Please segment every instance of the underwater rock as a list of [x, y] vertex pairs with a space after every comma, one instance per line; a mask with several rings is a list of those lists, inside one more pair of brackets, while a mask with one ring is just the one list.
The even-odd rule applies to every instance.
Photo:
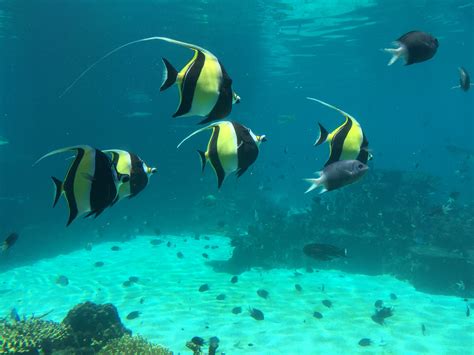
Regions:
[[97, 350], [113, 339], [119, 338], [125, 335], [131, 335], [131, 331], [125, 328], [121, 321], [116, 308], [111, 304], [98, 305], [91, 302], [87, 302], [76, 305], [73, 309], [69, 311], [67, 315], [61, 323], [63, 326], [70, 327], [76, 342], [82, 347], [91, 347]]
[[96, 267], [100, 267], [104, 266], [104, 262], [99, 261], [95, 263], [94, 266]]
[[264, 316], [263, 312], [255, 308], [249, 308], [249, 313], [251, 317], [255, 319], [261, 321], [259, 320], [264, 320]]
[[378, 309], [383, 307], [383, 302], [382, 300], [378, 300], [374, 303], [374, 307]]
[[182, 259], [184, 256], [182, 252], [178, 252], [177, 255], [178, 258]]
[[230, 281], [234, 284], [238, 282], [238, 276], [233, 276]]
[[214, 336], [209, 339], [209, 347], [208, 354], [211, 355], [215, 355], [216, 353], [217, 348], [219, 347], [219, 343], [220, 341], [218, 337], [217, 337]]
[[298, 284], [295, 284], [295, 287], [296, 291], [301, 292], [302, 292], [302, 286]]
[[118, 246], [112, 246], [111, 249], [113, 251], [119, 251], [122, 249]]
[[191, 342], [199, 346], [203, 346], [205, 342], [205, 340], [203, 338], [196, 336], [191, 339]]
[[218, 294], [220, 295], [216, 296], [216, 299], [219, 300], [224, 300], [226, 299], [226, 295], [224, 294]]
[[208, 284], [204, 284], [199, 287], [199, 292], [204, 292], [209, 290], [209, 286]]

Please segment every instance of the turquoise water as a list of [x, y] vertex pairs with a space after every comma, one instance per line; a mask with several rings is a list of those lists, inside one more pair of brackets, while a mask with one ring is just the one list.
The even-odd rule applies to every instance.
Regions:
[[[209, 272], [240, 273], [253, 267], [290, 269], [311, 267], [372, 275], [390, 274], [425, 292], [467, 298], [474, 296], [473, 145], [473, 93], [451, 88], [459, 83], [458, 66], [473, 72], [473, 1], [205, 1], [170, 1], [75, 2], [71, 1], [0, 2], [1, 83], [0, 136], [9, 142], [0, 146], [0, 236], [2, 240], [13, 230], [21, 235], [17, 243], [0, 257], [0, 271], [8, 271], [47, 258], [82, 249], [89, 243], [127, 241], [144, 235], [219, 234], [230, 238], [235, 249], [229, 262], [214, 263]], [[179, 69], [191, 59], [192, 51], [161, 41], [140, 43], [117, 52], [92, 69], [63, 98], [59, 95], [82, 71], [107, 52], [127, 42], [151, 36], [164, 36], [203, 46], [217, 56], [226, 69], [241, 100], [228, 117], [269, 138], [261, 147], [257, 161], [242, 177], [228, 176], [220, 190], [210, 166], [202, 175], [196, 150], [205, 149], [210, 133], [201, 133], [176, 150], [177, 144], [198, 127], [199, 117], [171, 118], [179, 102], [176, 87], [160, 92], [164, 56]], [[50, 176], [64, 177], [69, 161], [67, 155], [54, 157], [32, 166], [39, 157], [54, 149], [79, 144], [133, 151], [158, 170], [140, 196], [111, 207], [96, 219], [78, 219], [66, 229], [67, 209], [64, 200], [53, 210]], [[328, 145], [313, 147], [320, 121], [331, 131], [342, 123], [341, 115], [305, 98], [309, 96], [324, 100], [353, 115], [363, 127], [374, 159], [369, 162], [370, 171], [359, 183], [325, 194], [303, 194], [309, 185], [303, 180], [322, 168], [328, 156]], [[417, 29], [432, 33], [441, 43], [435, 57], [425, 62], [404, 67], [402, 60], [388, 67], [389, 55], [380, 50], [408, 31]], [[309, 242], [334, 244], [347, 249], [349, 257], [325, 263], [309, 260], [300, 251]]]

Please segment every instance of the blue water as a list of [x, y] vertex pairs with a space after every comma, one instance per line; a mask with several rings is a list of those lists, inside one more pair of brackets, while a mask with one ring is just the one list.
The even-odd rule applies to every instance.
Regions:
[[[0, 268], [7, 268], [84, 246], [88, 241], [119, 240], [158, 230], [167, 233], [214, 230], [221, 220], [235, 230], [244, 230], [254, 221], [256, 200], [268, 200], [285, 209], [305, 209], [315, 195], [304, 195], [307, 185], [302, 179], [321, 169], [328, 153], [327, 146], [313, 148], [319, 120], [331, 131], [341, 123], [339, 114], [304, 98], [309, 95], [331, 103], [352, 114], [365, 129], [374, 158], [369, 174], [384, 170], [424, 173], [439, 179], [439, 189], [432, 194], [433, 201], [445, 202], [450, 192], [458, 191], [463, 204], [472, 204], [473, 180], [461, 180], [457, 172], [465, 161], [464, 175], [472, 175], [473, 127], [473, 93], [450, 89], [458, 83], [458, 65], [473, 71], [473, 3], [469, 1], [347, 1], [318, 3], [309, 1], [194, 1], [175, 2], [159, 1], [121, 2], [63, 1], [0, 2], [1, 83], [0, 132], [10, 143], [0, 147], [0, 236], [16, 230], [22, 236], [7, 257], [0, 261]], [[120, 51], [97, 66], [60, 100], [59, 95], [86, 67], [108, 51], [124, 43], [149, 36], [165, 36], [196, 44], [210, 50], [222, 61], [233, 81], [233, 89], [243, 98], [229, 117], [268, 137], [256, 163], [239, 180], [230, 175], [219, 192], [211, 168], [202, 175], [196, 150], [206, 148], [208, 134], [200, 134], [177, 151], [176, 144], [197, 127], [198, 117], [171, 119], [178, 102], [176, 87], [160, 93], [163, 56], [180, 69], [190, 58], [192, 51], [160, 41], [137, 44]], [[66, 229], [67, 212], [64, 201], [53, 210], [50, 175], [63, 177], [68, 161], [58, 155], [32, 168], [33, 161], [51, 150], [77, 144], [88, 144], [102, 149], [113, 148], [136, 151], [148, 164], [159, 168], [149, 185], [137, 198], [119, 203], [95, 220], [79, 219]], [[404, 67], [400, 61], [387, 68], [389, 55], [380, 51], [406, 32], [415, 29], [430, 32], [439, 39], [440, 47], [432, 61]], [[472, 247], [472, 223], [452, 239], [463, 239]], [[208, 206], [205, 196], [216, 195], [224, 208]], [[450, 153], [446, 148], [449, 144], [471, 153]], [[419, 233], [413, 243], [423, 245], [423, 233]], [[135, 112], [146, 112], [144, 116], [128, 117]], [[391, 205], [389, 183], [386, 204]]]

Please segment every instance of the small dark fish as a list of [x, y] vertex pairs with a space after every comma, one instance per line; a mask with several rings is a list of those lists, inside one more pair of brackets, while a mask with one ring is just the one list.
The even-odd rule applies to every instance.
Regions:
[[235, 314], [240, 314], [242, 312], [242, 308], [240, 307], [235, 307], [232, 309], [232, 313]]
[[234, 284], [238, 282], [238, 276], [233, 276], [230, 281]]
[[397, 298], [396, 294], [392, 293], [390, 293], [390, 299], [393, 300], [397, 300], [398, 296]]
[[332, 245], [315, 243], [311, 243], [303, 247], [303, 253], [312, 258], [319, 260], [327, 261], [336, 258], [341, 257], [345, 257], [347, 254], [347, 249], [343, 249]]
[[393, 315], [393, 309], [390, 307], [381, 307], [383, 308], [378, 309], [375, 314], [371, 316], [371, 319], [375, 322], [381, 325], [382, 325], [386, 324], [384, 322], [385, 318], [387, 318]]
[[138, 318], [141, 313], [142, 312], [137, 311], [133, 311], [129, 313], [126, 317], [127, 320], [132, 320]]
[[204, 249], [209, 249], [211, 247], [209, 245], [205, 245]]
[[216, 245], [212, 245], [214, 246], [211, 246], [211, 249], [216, 249], [220, 247]]
[[203, 252], [202, 256], [207, 259], [209, 258], [208, 254], [204, 253]]
[[323, 315], [319, 312], [316, 311], [313, 313], [313, 317], [318, 319], [322, 319], [323, 317]]
[[422, 31], [410, 31], [399, 38], [399, 39], [393, 43], [399, 47], [395, 48], [387, 48], [385, 51], [392, 54], [392, 57], [388, 64], [390, 67], [398, 58], [403, 57], [405, 60], [405, 65], [409, 65], [422, 62], [431, 59], [436, 53], [439, 46], [438, 40], [430, 34]]
[[100, 267], [104, 266], [104, 262], [99, 261], [95, 263], [94, 266], [96, 267]]
[[182, 252], [178, 252], [177, 255], [178, 258], [182, 259], [184, 256]]
[[267, 299], [269, 296], [269, 292], [263, 289], [259, 289], [258, 291], [257, 289], [257, 294], [261, 297], [265, 299]]
[[312, 178], [304, 179], [312, 185], [304, 192], [307, 193], [321, 186], [323, 188], [319, 193], [335, 190], [354, 183], [360, 179], [365, 175], [369, 168], [367, 165], [357, 160], [340, 160], [327, 165], [320, 173], [320, 178]]
[[467, 92], [470, 88], [471, 85], [470, 80], [470, 76], [466, 69], [462, 67], [459, 67], [460, 77], [460, 87], [463, 91]]
[[372, 342], [370, 339], [366, 338], [362, 338], [358, 343], [359, 345], [364, 347], [369, 346], [373, 343]]
[[249, 312], [251, 317], [255, 319], [261, 321], [259, 320], [264, 320], [264, 316], [263, 312], [255, 308], [249, 308]]
[[124, 286], [122, 287], [130, 287], [133, 283], [129, 280], [125, 281], [124, 281], [122, 285]]
[[67, 277], [63, 275], [59, 275], [61, 276], [58, 276], [55, 282], [56, 282], [56, 284], [63, 286], [67, 286], [69, 283], [69, 281]]
[[329, 300], [326, 299], [322, 301], [322, 304], [327, 307], [330, 308], [332, 307], [332, 302]]
[[205, 340], [203, 338], [195, 336], [195, 337], [192, 338], [191, 342], [198, 346], [203, 346], [205, 342]]
[[145, 299], [143, 298], [144, 297], [140, 298], [139, 302], [140, 304], [144, 304]]
[[158, 236], [161, 235], [161, 230], [159, 228], [155, 228], [153, 231], [154, 231], [154, 234]]
[[171, 243], [169, 240], [166, 245], [168, 246], [166, 247], [171, 247]]
[[12, 233], [10, 234], [9, 234], [3, 243], [2, 247], [2, 251], [4, 252], [11, 248], [16, 242], [18, 239], [19, 235], [16, 233]]
[[383, 307], [383, 301], [381, 300], [377, 300], [374, 305], [376, 309], [377, 308], [378, 309]]
[[425, 336], [426, 332], [426, 328], [424, 324], [421, 324], [421, 331], [423, 336]]
[[302, 286], [298, 284], [295, 284], [295, 289], [299, 292], [303, 291], [302, 290]]
[[224, 294], [218, 294], [220, 295], [216, 296], [216, 299], [219, 300], [224, 300], [226, 299], [226, 295]]
[[204, 292], [209, 290], [209, 288], [208, 284], [204, 284], [199, 287], [199, 292]]
[[155, 246], [159, 245], [163, 243], [163, 241], [159, 239], [152, 239], [150, 242], [151, 244]]
[[137, 283], [139, 281], [139, 277], [134, 276], [130, 276], [129, 279], [130, 282], [133, 283]]
[[469, 317], [470, 317], [470, 307], [468, 306], [466, 306], [466, 316]]
[[118, 246], [112, 246], [111, 249], [113, 251], [118, 251], [122, 249]]

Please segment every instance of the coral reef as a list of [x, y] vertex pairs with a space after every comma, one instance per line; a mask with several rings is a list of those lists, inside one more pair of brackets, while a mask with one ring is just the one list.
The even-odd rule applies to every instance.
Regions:
[[[324, 195], [314, 195], [308, 207], [295, 211], [267, 200], [255, 209], [257, 218], [248, 226], [247, 233], [232, 236], [233, 254], [229, 261], [213, 263], [216, 269], [235, 274], [253, 267], [271, 268], [276, 267], [326, 267], [369, 274], [391, 274], [402, 279], [407, 279], [415, 285], [429, 291], [456, 294], [466, 297], [474, 294], [474, 275], [468, 272], [470, 263], [474, 263], [474, 240], [470, 237], [474, 232], [474, 206], [469, 198], [456, 192], [444, 193], [439, 180], [429, 175], [418, 172], [373, 171], [359, 184]], [[331, 244], [347, 248], [349, 258], [327, 262], [317, 262], [301, 256], [303, 245], [313, 242]], [[461, 290], [455, 286], [461, 279], [465, 287]], [[435, 272], [436, 278], [430, 277]]]
[[68, 346], [71, 342], [71, 337], [70, 328], [66, 325], [43, 320], [36, 318], [29, 318], [31, 319], [22, 320], [10, 323], [6, 321], [0, 322], [0, 353], [15, 353], [28, 354], [51, 353], [52, 349], [64, 347]]
[[59, 355], [80, 354], [84, 355], [91, 354], [125, 354], [172, 355], [170, 351], [160, 346], [149, 343], [144, 338], [136, 336], [132, 337], [131, 332], [122, 325], [116, 309], [112, 304], [99, 305], [89, 302], [85, 302], [74, 307], [61, 323], [42, 320], [44, 316], [12, 321], [0, 320], [0, 354], [52, 354]]
[[101, 348], [110, 341], [121, 337], [125, 335], [131, 335], [131, 331], [125, 328], [122, 324], [116, 308], [111, 304], [98, 305], [91, 302], [86, 302], [76, 305], [73, 309], [69, 311], [62, 324], [70, 327], [76, 342], [80, 346], [91, 347], [97, 350]]
[[136, 336], [125, 335], [119, 338], [112, 340], [99, 351], [98, 355], [125, 354], [132, 354], [155, 355], [172, 355], [173, 353], [167, 349], [159, 345], [152, 344], [142, 337]]

